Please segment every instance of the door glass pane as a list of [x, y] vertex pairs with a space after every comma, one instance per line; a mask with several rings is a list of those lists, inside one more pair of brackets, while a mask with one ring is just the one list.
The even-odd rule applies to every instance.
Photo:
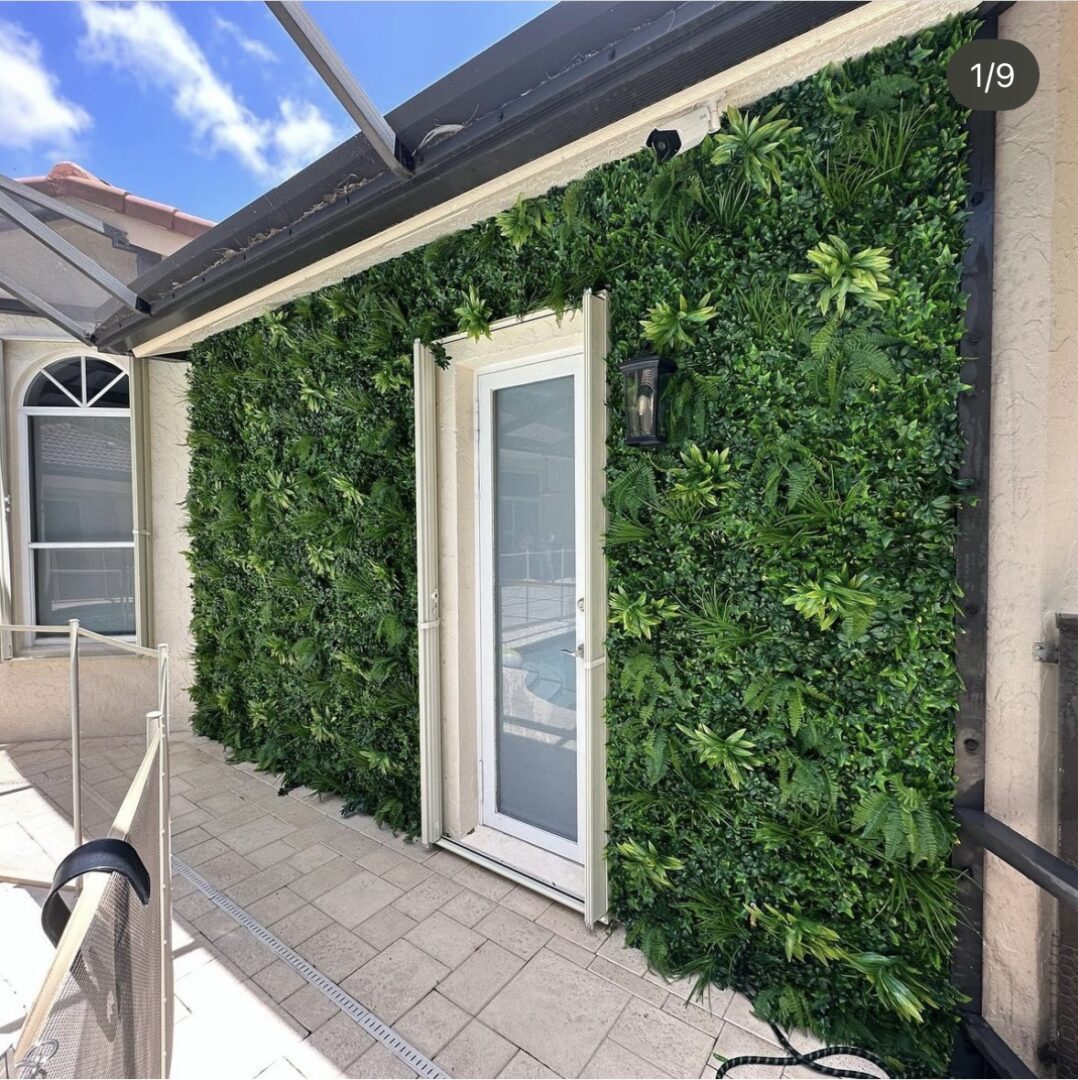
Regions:
[[32, 499], [33, 503], [32, 540], [36, 542], [132, 541], [133, 522], [130, 433], [130, 421], [127, 417], [57, 416], [29, 416]]
[[135, 634], [133, 548], [39, 549], [34, 550], [35, 570], [36, 619], [39, 625], [62, 625], [75, 617], [88, 629], [105, 634]]
[[493, 477], [494, 515], [497, 804], [499, 813], [573, 841], [577, 839], [575, 601], [575, 514], [573, 378], [566, 376], [494, 391], [493, 399]]

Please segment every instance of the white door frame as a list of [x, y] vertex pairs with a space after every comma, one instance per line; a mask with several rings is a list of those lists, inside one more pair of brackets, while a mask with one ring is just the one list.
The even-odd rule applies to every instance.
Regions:
[[[606, 847], [607, 823], [605, 698], [607, 601], [606, 568], [602, 541], [606, 519], [604, 506], [607, 418], [608, 299], [587, 291], [578, 310], [560, 316], [549, 310], [492, 323], [489, 338], [474, 342], [462, 334], [441, 341], [447, 363], [440, 367], [433, 348], [417, 340], [414, 347], [419, 665], [421, 841], [436, 844], [583, 913], [589, 927], [605, 917], [608, 905]], [[440, 574], [453, 574], [465, 532], [474, 544], [474, 476], [470, 466], [463, 475], [457, 465], [462, 447], [472, 445], [474, 417], [465, 416], [463, 401], [474, 401], [474, 387], [462, 400], [459, 388], [482, 371], [492, 370], [512, 358], [519, 363], [570, 345], [584, 357], [579, 387], [585, 421], [583, 500], [584, 551], [582, 661], [583, 695], [578, 697], [578, 715], [586, 713], [579, 752], [585, 771], [583, 819], [579, 838], [583, 873], [582, 900], [470, 847], [459, 800], [475, 788], [461, 789], [461, 733], [476, 721], [475, 677], [462, 681], [458, 669], [442, 667], [460, 653], [460, 627], [474, 618], [475, 605], [470, 595], [465, 609], [455, 581], [445, 581], [444, 598], [440, 591]]]
[[[479, 577], [476, 593], [479, 654], [477, 698], [481, 706], [479, 752], [479, 794], [482, 823], [578, 863], [583, 862], [580, 839], [584, 824], [587, 776], [583, 755], [585, 714], [582, 651], [576, 648], [583, 643], [583, 592], [587, 518], [583, 500], [586, 457], [584, 399], [581, 389], [584, 353], [579, 347], [530, 358], [526, 361], [484, 369], [476, 378], [477, 562]], [[496, 391], [564, 377], [573, 379], [574, 493], [574, 650], [576, 705], [576, 842], [500, 813], [497, 808], [496, 756], [497, 748], [497, 682], [501, 676], [500, 667], [495, 661], [495, 577], [494, 554], [496, 510], [493, 489], [493, 398]]]

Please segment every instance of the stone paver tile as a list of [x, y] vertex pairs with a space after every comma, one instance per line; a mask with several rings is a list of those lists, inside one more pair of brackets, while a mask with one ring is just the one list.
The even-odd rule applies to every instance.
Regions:
[[291, 885], [294, 891], [308, 900], [313, 900], [353, 876], [357, 870], [356, 864], [348, 859], [338, 856], [309, 872], [301, 874]]
[[469, 864], [465, 859], [449, 851], [439, 850], [425, 863], [428, 869], [451, 877]]
[[457, 967], [483, 944], [483, 936], [465, 927], [441, 912], [436, 912], [407, 932], [406, 939], [452, 969]]
[[201, 789], [193, 789], [189, 796], [200, 808], [218, 816], [224, 816], [244, 806], [245, 802], [241, 796], [231, 791], [217, 791], [213, 794], [203, 795]]
[[[180, 898], [173, 897], [173, 907], [176, 914], [186, 919], [193, 921], [206, 916], [212, 912], [218, 910], [215, 904], [201, 892], [189, 892]], [[186, 884], [185, 878], [176, 879], [176, 884]]]
[[528, 960], [553, 936], [551, 931], [520, 915], [504, 907], [498, 906], [474, 926], [476, 930], [522, 959]]
[[732, 1023], [744, 1030], [773, 1045], [777, 1045], [777, 1040], [769, 1024], [754, 1014], [750, 1000], [744, 994], [736, 993], [729, 996], [727, 1006], [722, 1015], [725, 1021]]
[[[207, 820], [201, 823], [208, 833], [215, 836], [220, 836], [238, 829], [253, 822], [259, 822], [268, 816], [264, 807], [246, 801], [240, 808], [220, 817], [208, 815]], [[261, 846], [269, 840], [264, 840], [260, 843], [255, 843], [255, 847]], [[184, 815], [184, 819], [189, 818], [192, 814]], [[200, 810], [194, 813], [206, 813]]]
[[392, 906], [387, 906], [354, 928], [355, 932], [379, 950], [383, 949], [415, 927], [418, 923]]
[[360, 856], [356, 861], [363, 867], [381, 875], [385, 874], [390, 869], [407, 861], [403, 856], [381, 845], [377, 845], [374, 849]]
[[[713, 1055], [718, 1053], [721, 1057], [712, 1056], [702, 1072], [711, 1077], [722, 1060], [744, 1055], [765, 1056], [784, 1056], [784, 1051], [778, 1050], [773, 1043], [767, 1042], [731, 1023], [725, 1023], [713, 1047]], [[781, 1071], [773, 1066], [758, 1065], [738, 1067], [731, 1076], [760, 1077], [777, 1077]]]
[[431, 872], [424, 865], [405, 859], [393, 867], [385, 871], [383, 875], [385, 879], [405, 890], [412, 888], [430, 876]]
[[283, 840], [276, 840], [247, 854], [247, 858], [256, 865], [262, 868], [268, 867], [289, 859], [295, 854], [295, 850]]
[[667, 1077], [671, 1074], [659, 1069], [651, 1062], [641, 1057], [608, 1038], [600, 1046], [583, 1071], [580, 1076], [589, 1080], [631, 1080], [638, 1077], [644, 1080]]
[[498, 945], [488, 941], [482, 945], [439, 986], [440, 992], [470, 1013], [475, 1014], [524, 966], [521, 960]]
[[304, 1073], [285, 1057], [280, 1057], [263, 1071], [257, 1074], [257, 1080], [303, 1080]]
[[517, 886], [501, 898], [500, 903], [516, 913], [530, 920], [534, 920], [551, 905], [551, 901], [530, 889], [523, 886]]
[[437, 874], [433, 874], [428, 878], [407, 892], [396, 901], [394, 906], [418, 922], [426, 918], [446, 903], [462, 890], [463, 886], [459, 883]]
[[[230, 933], [218, 939], [214, 946], [246, 975], [250, 976], [268, 966], [275, 958], [273, 953], [264, 946], [243, 927], [238, 927]], [[189, 1001], [188, 1004], [197, 1011], [198, 1003]]]
[[200, 826], [196, 826], [177, 836], [173, 836], [172, 849], [174, 854], [179, 855], [204, 841], [212, 839], [209, 834]]
[[286, 863], [279, 863], [261, 870], [228, 888], [228, 894], [238, 905], [247, 906], [278, 890], [287, 886], [299, 877], [298, 871]]
[[[833, 1068], [845, 1070], [857, 1071], [875, 1077], [883, 1078], [884, 1074], [877, 1066], [862, 1058], [850, 1055], [835, 1055], [824, 1059], [821, 1063]], [[803, 1066], [788, 1066], [783, 1069], [783, 1077], [799, 1078], [810, 1074], [812, 1071]], [[733, 1078], [742, 1072], [740, 1067], [733, 1072]], [[820, 1073], [814, 1073], [815, 1080], [819, 1080]]]
[[662, 1007], [663, 1011], [709, 1034], [714, 1038], [720, 1033], [724, 1021], [709, 1010], [694, 1002], [688, 1002], [673, 995], [667, 995]]
[[375, 1080], [397, 1080], [397, 1078], [412, 1078], [417, 1075], [381, 1044], [377, 1044], [350, 1065], [343, 1075], [360, 1080], [368, 1078]]
[[399, 939], [340, 984], [385, 1022], [392, 1024], [424, 997], [450, 973], [447, 967], [405, 940]]
[[296, 947], [297, 951], [326, 976], [337, 983], [368, 962], [377, 953], [369, 944], [336, 923], [332, 923], [324, 929], [317, 932]]
[[610, 1032], [611, 1039], [659, 1067], [665, 1067], [676, 1076], [698, 1076], [709, 1058], [714, 1042], [714, 1037], [699, 1030], [642, 1000], [634, 997], [625, 1009]]
[[468, 890], [464, 890], [455, 896], [442, 907], [442, 911], [465, 926], [472, 927], [495, 907], [495, 902]]
[[322, 843], [338, 853], [355, 861], [364, 855], [378, 848], [378, 842], [363, 833], [350, 829], [342, 823], [334, 822], [334, 832], [323, 839]]
[[306, 905], [305, 901], [295, 893], [286, 887], [277, 890], [248, 905], [247, 910], [249, 914], [264, 926], [268, 926], [293, 913]]
[[329, 819], [324, 818], [309, 825], [301, 827], [288, 835], [287, 842], [300, 851], [316, 844], [326, 844], [326, 840], [335, 835], [339, 827], [336, 823]]
[[[229, 853], [231, 850], [221, 839], [210, 837], [185, 849], [182, 854], [182, 861], [193, 867], [199, 867], [223, 854]], [[200, 827], [197, 831], [203, 831]]]
[[245, 855], [274, 841], [281, 839], [295, 831], [295, 827], [270, 815], [264, 814], [258, 818], [231, 830], [218, 834], [220, 839], [233, 850]]
[[471, 1019], [470, 1015], [435, 990], [426, 996], [394, 1025], [399, 1033], [429, 1058], [433, 1058]]
[[[596, 956], [589, 966], [589, 970], [628, 990], [635, 995], [647, 1001], [660, 1009], [669, 995], [660, 987], [640, 977], [600, 956]], [[681, 999], [673, 998], [677, 1002], [684, 1004]]]
[[274, 960], [271, 964], [254, 975], [254, 980], [274, 1001], [281, 1002], [286, 998], [306, 984], [306, 980], [289, 965], [280, 960]]
[[314, 1032], [335, 1015], [340, 1015], [339, 1007], [316, 987], [305, 982], [303, 986], [281, 1001], [281, 1005], [304, 1027], [309, 1031]]
[[547, 943], [545, 948], [572, 962], [578, 966], [586, 968], [595, 960], [595, 954], [588, 950], [556, 934]]
[[605, 939], [598, 950], [599, 955], [639, 976], [645, 976], [649, 969], [646, 956], [639, 950], [628, 946], [626, 942], [626, 935], [624, 927], [616, 927]]
[[258, 868], [242, 856], [230, 851], [211, 860], [199, 867], [199, 874], [220, 889], [225, 890], [258, 872]]
[[273, 815], [298, 828], [320, 821], [324, 816], [317, 810], [299, 800], [278, 796], [272, 808]]
[[454, 880], [460, 884], [492, 900], [498, 901], [514, 889], [514, 884], [503, 877], [474, 864], [470, 864], [454, 875]]
[[308, 1043], [327, 1060], [343, 1070], [354, 1060], [375, 1044], [375, 1040], [369, 1035], [346, 1014], [339, 1011], [311, 1034]]
[[194, 919], [195, 926], [209, 941], [216, 941], [235, 930], [238, 924], [229, 914], [214, 905], [212, 911]]
[[489, 1003], [479, 1014], [480, 1020], [563, 1076], [576, 1076], [585, 1066], [629, 1002], [634, 1001], [626, 991], [550, 952], [542, 949]]
[[452, 1077], [495, 1077], [507, 1064], [518, 1048], [478, 1020], [473, 1020], [449, 1042], [437, 1056], [437, 1061]]
[[502, 1080], [545, 1080], [545, 1078], [556, 1078], [557, 1074], [547, 1068], [526, 1052], [518, 1050], [512, 1059], [499, 1075]]
[[314, 900], [315, 905], [346, 927], [351, 929], [400, 897], [403, 893], [398, 887], [365, 870], [358, 869], [356, 874]]
[[605, 932], [597, 930], [590, 930], [585, 926], [582, 915], [558, 904], [552, 904], [535, 920], [541, 925], [581, 947], [595, 953], [602, 945], [606, 937]]
[[334, 851], [322, 844], [316, 843], [297, 852], [287, 841], [281, 841], [289, 847], [290, 854], [289, 861], [301, 874], [306, 874], [333, 860], [337, 857]]
[[[695, 999], [697, 979], [687, 976], [671, 979], [653, 970], [649, 970], [644, 977], [663, 988], [668, 992], [684, 1000], [691, 1000]], [[706, 996], [702, 1002], [697, 1002], [707, 1009], [709, 1000]], [[720, 1002], [720, 1007], [715, 1015], [720, 1015], [723, 1010]]]
[[325, 913], [311, 904], [305, 904], [289, 914], [269, 925], [268, 929], [279, 939], [292, 947], [296, 947], [316, 933], [332, 923], [332, 919]]

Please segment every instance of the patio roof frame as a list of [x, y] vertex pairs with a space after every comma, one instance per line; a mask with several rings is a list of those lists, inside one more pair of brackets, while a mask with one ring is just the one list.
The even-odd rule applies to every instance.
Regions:
[[0, 191], [28, 202], [57, 215], [63, 217], [112, 240], [126, 240], [126, 233], [85, 212], [0, 173]]
[[389, 170], [400, 179], [408, 179], [413, 174], [414, 162], [411, 154], [314, 20], [301, 0], [266, 0], [266, 5], [323, 81], [355, 122]]
[[92, 331], [41, 298], [32, 291], [20, 285], [0, 268], [0, 288], [11, 294], [17, 301], [30, 310], [26, 312], [20, 311], [14, 312], [6, 311], [6, 305], [0, 308], [0, 313], [9, 313], [42, 317], [52, 322], [78, 341], [91, 347], [94, 343]]
[[[528, 89], [514, 91], [455, 136], [416, 150], [416, 174], [406, 183], [387, 171], [366, 180], [356, 190], [339, 195], [332, 190], [333, 178], [345, 173], [356, 143], [347, 142], [167, 259], [138, 281], [153, 307], [152, 319], [117, 311], [96, 329], [99, 343], [126, 352], [366, 237], [374, 235], [683, 89], [862, 6], [866, 0], [720, 2], [716, 0], [663, 4], [635, 3], [559, 4], [392, 112], [389, 117], [413, 135], [434, 125], [447, 107], [485, 94], [512, 79], [528, 81]], [[606, 19], [617, 39], [551, 77], [551, 54], [579, 55], [579, 42], [594, 32], [592, 21]], [[288, 224], [276, 222], [284, 206], [295, 209]], [[326, 203], [311, 213], [313, 193], [321, 193]], [[266, 237], [254, 247], [243, 238]], [[233, 248], [233, 256], [222, 260], [219, 253]]]
[[[50, 250], [80, 274], [117, 299], [126, 307], [135, 312], [148, 314], [151, 308], [140, 296], [121, 281], [19, 204], [16, 198], [4, 191], [0, 191], [0, 214], [10, 220], [17, 226]], [[57, 310], [45, 303], [53, 311]], [[24, 302], [29, 303], [22, 295]]]

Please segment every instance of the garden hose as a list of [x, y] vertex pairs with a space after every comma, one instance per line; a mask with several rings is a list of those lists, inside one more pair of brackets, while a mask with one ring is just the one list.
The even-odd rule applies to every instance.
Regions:
[[740, 1066], [765, 1064], [779, 1066], [802, 1065], [824, 1075], [855, 1080], [876, 1080], [873, 1074], [851, 1069], [840, 1069], [816, 1063], [820, 1059], [836, 1055], [856, 1056], [865, 1059], [880, 1069], [886, 1078], [896, 1080], [895, 1074], [891, 1073], [881, 1059], [861, 1048], [844, 1045], [826, 1047], [804, 1054], [798, 1051], [790, 1042], [787, 1037], [775, 1024], [771, 1023], [770, 1027], [789, 1056], [740, 1055], [723, 1061], [716, 1071], [716, 1080], [721, 1080], [731, 1070]]

